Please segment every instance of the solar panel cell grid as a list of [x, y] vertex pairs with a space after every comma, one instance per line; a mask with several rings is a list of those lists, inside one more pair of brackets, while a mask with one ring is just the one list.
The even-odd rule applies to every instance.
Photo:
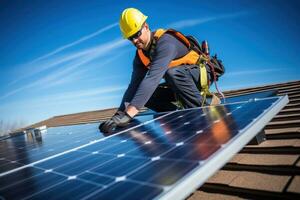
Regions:
[[[187, 177], [200, 170], [213, 158], [218, 155], [234, 141], [238, 139], [253, 122], [258, 121], [274, 103], [279, 102], [280, 98], [272, 98], [263, 100], [238, 103], [219, 106], [193, 109], [174, 112], [165, 115], [143, 116], [143, 119], [156, 119], [152, 121], [143, 121], [136, 127], [110, 137], [101, 139], [89, 144], [58, 156], [26, 167], [15, 172], [6, 172], [7, 175], [0, 175], [0, 183], [8, 177], [13, 177], [12, 181], [6, 181], [7, 185], [0, 184], [0, 196], [6, 199], [32, 198], [37, 199], [51, 196], [58, 199], [72, 197], [72, 199], [141, 199], [150, 199], [163, 196], [171, 191]], [[76, 126], [81, 137], [87, 136], [89, 141], [95, 138], [82, 133], [87, 131]], [[95, 131], [96, 126], [85, 126], [90, 133]], [[16, 174], [21, 177], [16, 180]], [[1, 167], [7, 163], [3, 161]], [[12, 191], [18, 192], [17, 196]], [[2, 171], [8, 170], [2, 167]]]

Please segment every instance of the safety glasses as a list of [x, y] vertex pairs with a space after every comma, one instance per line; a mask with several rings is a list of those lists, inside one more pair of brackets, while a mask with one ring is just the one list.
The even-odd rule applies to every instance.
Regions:
[[128, 38], [128, 40], [133, 41], [135, 39], [139, 38], [140, 37], [142, 33], [142, 29], [145, 27], [143, 25], [140, 30], [133, 35]]

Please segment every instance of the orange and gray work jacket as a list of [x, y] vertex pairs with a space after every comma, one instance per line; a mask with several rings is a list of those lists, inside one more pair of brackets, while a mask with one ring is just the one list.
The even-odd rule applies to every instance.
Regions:
[[[137, 50], [134, 60], [133, 65], [133, 70], [130, 83], [123, 97], [119, 110], [125, 110], [125, 102], [127, 102], [139, 109], [143, 107], [147, 102], [150, 98], [164, 76], [169, 67], [174, 67], [182, 65], [197, 65], [197, 61], [199, 57], [195, 52], [191, 51], [188, 45], [188, 41], [184, 40], [184, 36], [181, 38], [173, 34], [181, 34], [175, 31], [171, 32], [160, 29], [153, 33], [152, 34], [152, 44], [148, 51], [141, 50]], [[155, 45], [152, 45], [154, 41]]]

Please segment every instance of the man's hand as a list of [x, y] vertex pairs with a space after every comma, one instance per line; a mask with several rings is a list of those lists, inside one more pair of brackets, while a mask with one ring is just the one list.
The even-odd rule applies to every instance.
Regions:
[[104, 133], [111, 133], [118, 127], [125, 127], [132, 119], [133, 118], [126, 113], [127, 112], [118, 111], [112, 118], [106, 121], [101, 123], [99, 127], [99, 130]]

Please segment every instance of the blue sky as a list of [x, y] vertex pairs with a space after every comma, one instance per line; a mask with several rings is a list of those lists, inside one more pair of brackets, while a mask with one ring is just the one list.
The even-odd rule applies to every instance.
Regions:
[[225, 1], [181, 1], [177, 0], [167, 1], [127, 1], [105, 0], [75, 1], [67, 0], [43, 1], [39, 0], [33, 1], [6, 1], [0, 0], [0, 100], [0, 119], [6, 123], [19, 122], [30, 124], [57, 115], [115, 107], [119, 106], [120, 101], [130, 79], [133, 58], [135, 48], [127, 41], [122, 39], [118, 25], [119, 16], [123, 9], [130, 7], [138, 8], [147, 15], [150, 28], [174, 28], [186, 34], [195, 36], [200, 40], [206, 39], [209, 43], [211, 52], [216, 53], [223, 61], [226, 68], [226, 74], [219, 80], [219, 87], [223, 90], [251, 87], [266, 84], [283, 82], [300, 79], [300, 44], [299, 13], [300, 1], [255, 0]]

